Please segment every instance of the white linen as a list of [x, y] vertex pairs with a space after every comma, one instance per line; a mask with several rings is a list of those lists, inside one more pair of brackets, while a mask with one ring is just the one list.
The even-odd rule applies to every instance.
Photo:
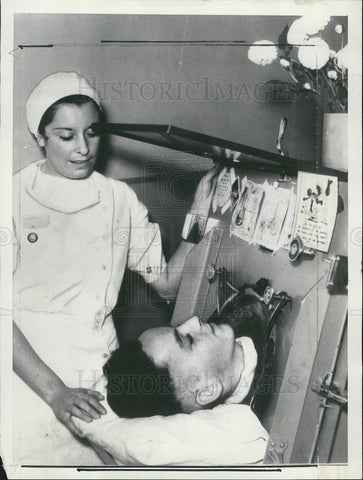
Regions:
[[241, 377], [237, 386], [235, 390], [229, 398], [224, 402], [227, 404], [237, 404], [241, 403], [250, 391], [253, 380], [258, 359], [257, 352], [254, 346], [253, 340], [249, 337], [240, 337], [235, 340], [241, 346], [243, 350], [244, 362], [244, 368], [242, 372]]
[[[97, 420], [87, 423], [75, 418], [75, 423], [89, 441], [107, 452], [114, 458], [116, 463], [123, 465], [174, 465], [178, 466], [195, 465], [207, 466], [256, 464], [262, 462], [267, 448], [268, 434], [248, 405], [220, 405], [210, 410], [201, 410], [188, 414], [178, 414], [166, 417], [160, 416], [130, 419], [119, 418], [104, 401], [108, 413]], [[104, 385], [101, 380], [97, 388], [104, 392]]]
[[125, 419], [117, 417], [111, 410], [103, 417], [88, 424], [75, 418], [77, 425], [91, 442], [109, 452], [118, 464], [125, 465], [195, 465], [210, 466], [255, 464], [263, 461], [267, 445], [268, 435], [248, 405], [220, 405], [211, 410], [202, 410], [187, 414], [179, 414], [167, 417], [157, 416], [147, 418]]

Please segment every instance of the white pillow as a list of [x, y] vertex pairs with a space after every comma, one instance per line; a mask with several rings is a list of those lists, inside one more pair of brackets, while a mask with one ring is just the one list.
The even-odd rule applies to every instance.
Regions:
[[87, 423], [75, 418], [75, 422], [87, 439], [97, 447], [105, 450], [114, 458], [116, 463], [123, 465], [192, 465], [213, 466], [254, 464], [262, 462], [267, 448], [268, 434], [248, 405], [231, 404], [218, 406], [211, 410], [202, 410], [187, 414], [178, 414], [166, 417], [158, 416], [145, 418], [129, 419], [119, 418], [108, 406], [108, 413], [97, 420]]

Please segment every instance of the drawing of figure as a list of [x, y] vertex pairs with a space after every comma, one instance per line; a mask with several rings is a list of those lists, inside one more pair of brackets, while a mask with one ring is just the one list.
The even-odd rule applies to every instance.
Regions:
[[[310, 198], [310, 207], [309, 209], [311, 213], [313, 210], [313, 206], [314, 202], [318, 205], [323, 205], [323, 201], [319, 198], [322, 194], [322, 190], [320, 186], [316, 184], [316, 192], [315, 192], [310, 188], [307, 189], [307, 197], [303, 197], [303, 201], [309, 200]], [[327, 191], [328, 189], [330, 187], [327, 187]]]
[[235, 222], [237, 226], [241, 226], [244, 220], [245, 214], [245, 207], [241, 208], [243, 209], [240, 209], [236, 218]]
[[327, 186], [326, 188], [325, 195], [328, 196], [330, 195], [330, 186], [333, 182], [333, 180], [328, 180]]

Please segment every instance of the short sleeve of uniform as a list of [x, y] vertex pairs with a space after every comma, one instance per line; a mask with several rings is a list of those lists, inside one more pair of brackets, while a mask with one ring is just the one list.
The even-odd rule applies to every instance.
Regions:
[[137, 196], [131, 188], [127, 186], [130, 212], [130, 234], [129, 241], [128, 262], [127, 264], [128, 268], [142, 275], [146, 283], [150, 283], [157, 279], [162, 271], [166, 268], [166, 262], [162, 250], [162, 244], [159, 224], [150, 222], [148, 218], [148, 211], [144, 204], [138, 200]]

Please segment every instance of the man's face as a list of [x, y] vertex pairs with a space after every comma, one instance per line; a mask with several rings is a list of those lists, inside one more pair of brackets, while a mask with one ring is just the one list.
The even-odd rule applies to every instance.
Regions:
[[92, 130], [91, 125], [99, 120], [99, 113], [93, 104], [90, 102], [79, 106], [66, 104], [59, 106], [51, 123], [46, 126], [45, 131], [45, 137], [38, 135], [38, 142], [41, 147], [45, 147], [46, 153], [46, 161], [44, 165], [44, 170], [46, 173], [71, 179], [83, 179], [89, 176], [93, 171], [96, 161], [100, 139], [99, 135]]
[[139, 337], [143, 350], [153, 361], [158, 368], [167, 367], [176, 389], [178, 399], [181, 403], [185, 412], [195, 410], [195, 393], [200, 387], [204, 387], [210, 384], [211, 379], [219, 379], [227, 389], [230, 381], [229, 376], [233, 377], [237, 368], [240, 374], [243, 364], [243, 354], [240, 347], [235, 341], [233, 330], [230, 326], [225, 324], [219, 325], [200, 323], [197, 317], [193, 317], [176, 328], [168, 327], [154, 328], [146, 331]]

